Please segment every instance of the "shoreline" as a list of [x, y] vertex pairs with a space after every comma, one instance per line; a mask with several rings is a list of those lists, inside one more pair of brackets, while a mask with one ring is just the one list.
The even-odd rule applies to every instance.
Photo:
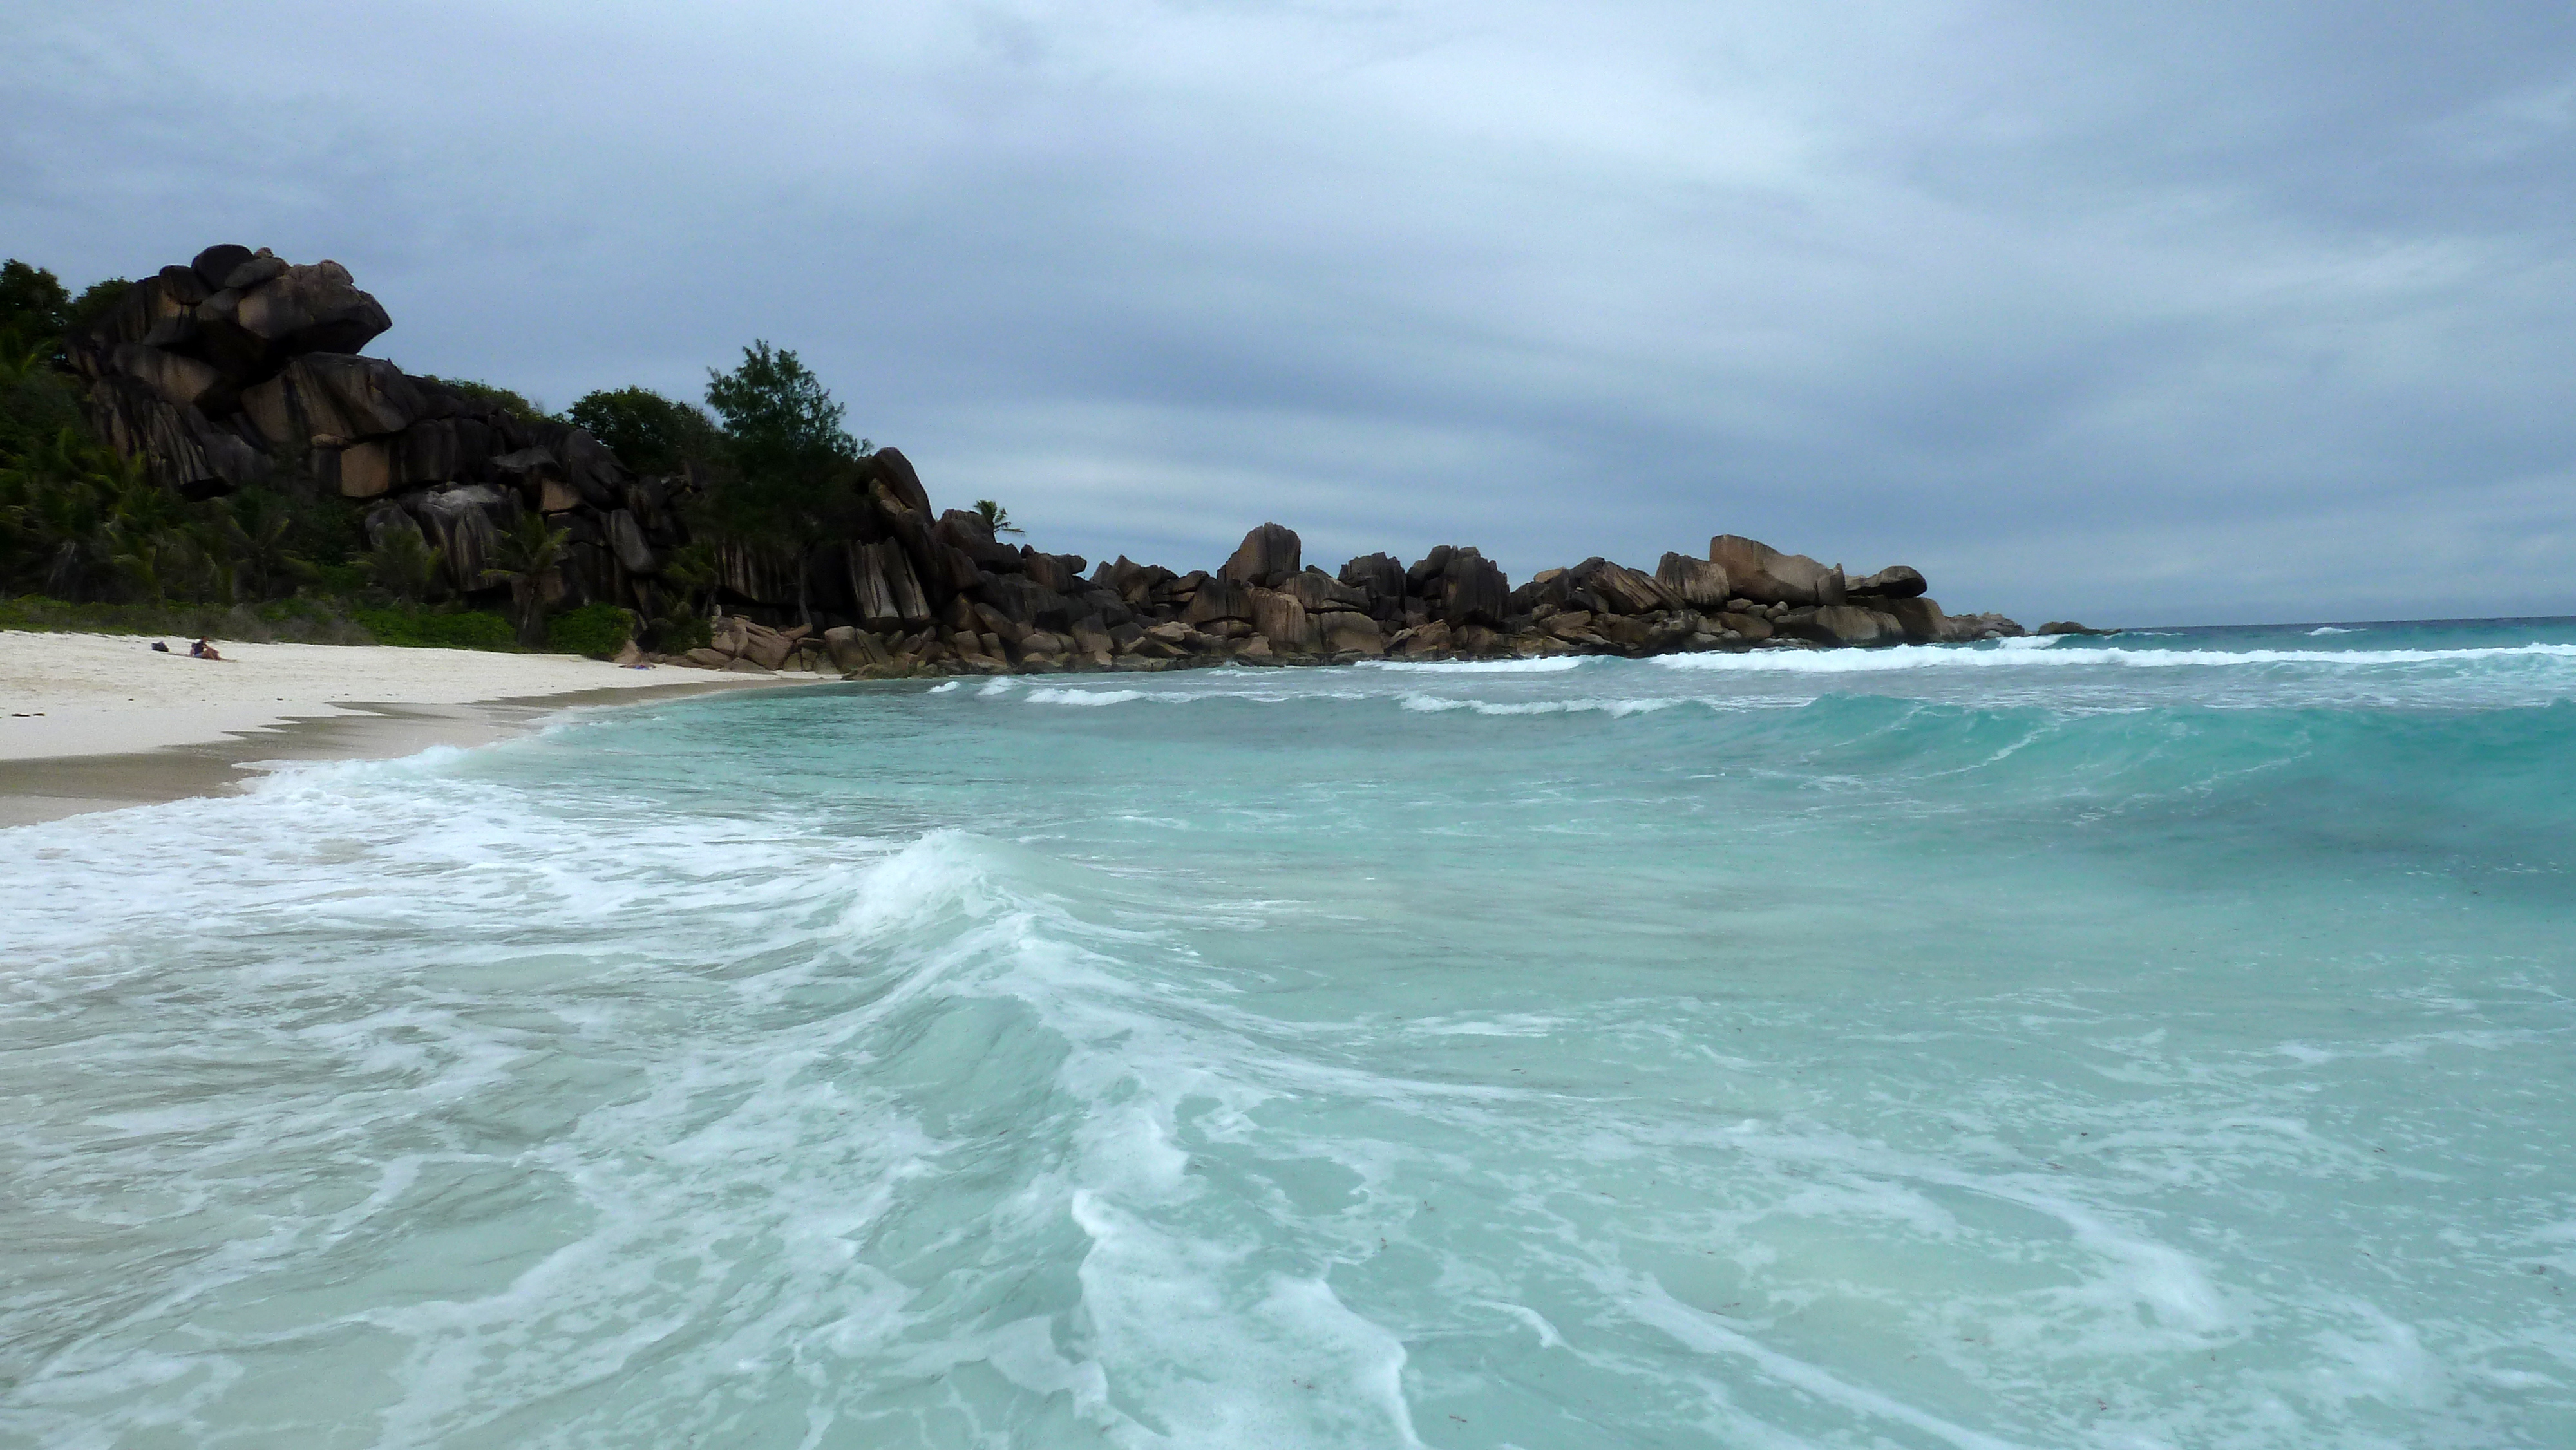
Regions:
[[576, 656], [529, 656], [371, 646], [225, 644], [222, 663], [151, 653], [149, 636], [40, 634], [13, 631], [0, 633], [0, 829], [141, 805], [235, 793], [256, 780], [265, 764], [404, 757], [438, 745], [478, 746], [527, 732], [566, 709], [632, 704], [723, 691], [828, 682], [832, 677], [711, 674], [681, 669], [646, 673]]
[[72, 817], [187, 799], [237, 794], [258, 780], [272, 764], [403, 758], [440, 745], [473, 748], [528, 733], [565, 710], [635, 705], [705, 694], [810, 682], [798, 680], [710, 680], [619, 690], [581, 690], [558, 695], [503, 698], [449, 705], [335, 702], [332, 714], [299, 714], [227, 734], [225, 738], [92, 754], [0, 759], [0, 830]]

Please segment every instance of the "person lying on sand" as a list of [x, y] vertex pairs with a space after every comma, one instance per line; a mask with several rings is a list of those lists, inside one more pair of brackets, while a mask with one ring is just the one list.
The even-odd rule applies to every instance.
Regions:
[[192, 658], [221, 661], [222, 656], [206, 639], [200, 638], [191, 645], [190, 652]]

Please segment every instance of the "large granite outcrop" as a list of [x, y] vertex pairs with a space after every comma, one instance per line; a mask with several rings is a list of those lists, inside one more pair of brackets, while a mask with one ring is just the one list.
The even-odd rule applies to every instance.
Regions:
[[647, 615], [657, 613], [660, 571], [670, 549], [687, 540], [676, 505], [705, 482], [695, 474], [638, 477], [587, 431], [555, 419], [524, 416], [489, 399], [359, 353], [392, 324], [383, 307], [335, 261], [300, 265], [237, 245], [221, 245], [136, 283], [95, 329], [70, 339], [70, 362], [87, 385], [86, 410], [102, 434], [157, 481], [188, 498], [201, 500], [255, 485], [370, 502], [363, 525], [371, 542], [408, 530], [441, 552], [443, 584], [458, 595], [503, 597], [508, 583], [490, 574], [501, 538], [523, 512], [540, 512], [569, 535], [563, 561], [541, 585], [544, 597], [563, 605], [605, 600]]
[[2000, 615], [1950, 616], [1920, 591], [1922, 576], [1904, 565], [1880, 571], [1869, 593], [1853, 591], [1837, 569], [1799, 565], [1757, 543], [1722, 536], [1711, 552], [1761, 571], [1766, 595], [1797, 584], [1811, 600], [1832, 580], [1845, 603], [1794, 603], [1737, 593], [1721, 560], [1666, 554], [1653, 575], [1599, 558], [1544, 572], [1517, 588], [1474, 547], [1440, 546], [1409, 565], [1383, 553], [1350, 558], [1333, 574], [1302, 562], [1302, 540], [1276, 522], [1254, 528], [1220, 570], [1182, 573], [1120, 557], [1088, 571], [1082, 558], [998, 546], [979, 516], [951, 511], [935, 527], [957, 570], [928, 585], [895, 540], [857, 546], [870, 565], [920, 592], [917, 605], [870, 605], [814, 635], [762, 603], [771, 621], [719, 639], [690, 662], [738, 671], [781, 668], [764, 656], [800, 639], [783, 666], [870, 677], [928, 674], [1171, 669], [1196, 665], [1329, 663], [1388, 657], [1416, 660], [1851, 647], [1967, 642], [2022, 633]]
[[[1896, 565], [1862, 577], [1731, 534], [1713, 537], [1705, 557], [1667, 552], [1651, 573], [1597, 557], [1540, 573], [1517, 587], [1474, 546], [1440, 545], [1409, 564], [1384, 552], [1352, 558], [1331, 573], [1306, 562], [1297, 532], [1275, 522], [1258, 525], [1214, 572], [1084, 558], [1001, 543], [980, 513], [935, 510], [917, 470], [898, 448], [863, 459], [864, 507], [830, 536], [793, 548], [721, 541], [713, 551], [714, 639], [675, 661], [738, 671], [812, 670], [864, 675], [1093, 669], [1154, 670], [1224, 662], [1285, 663], [1831, 647], [1957, 642], [2022, 632], [1999, 615], [1946, 616], [1915, 569]], [[534, 511], [568, 534], [567, 559], [541, 589], [557, 605], [605, 600], [653, 618], [669, 613], [663, 570], [685, 542], [688, 498], [720, 484], [696, 470], [639, 476], [582, 428], [529, 416], [358, 351], [391, 325], [382, 307], [333, 262], [300, 266], [237, 246], [218, 246], [143, 281], [71, 352], [101, 431], [172, 490], [197, 499], [256, 484], [334, 494], [367, 504], [362, 526], [373, 544], [407, 532], [440, 552], [449, 587], [468, 597], [506, 589], [491, 570], [515, 521]]]

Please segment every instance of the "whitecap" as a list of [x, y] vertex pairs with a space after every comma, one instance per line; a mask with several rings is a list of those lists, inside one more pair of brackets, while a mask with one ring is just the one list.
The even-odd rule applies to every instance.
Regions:
[[1419, 713], [1440, 713], [1464, 709], [1485, 716], [1523, 716], [1583, 713], [1602, 713], [1618, 718], [1658, 711], [1686, 702], [1679, 697], [1617, 698], [1585, 698], [1520, 702], [1500, 702], [1409, 692], [1398, 697], [1401, 708]]
[[2433, 665], [2509, 659], [2576, 660], [2576, 645], [2536, 644], [2449, 649], [2345, 650], [2252, 649], [2246, 650], [2095, 648], [2055, 649], [2009, 640], [1996, 642], [1998, 648], [1914, 645], [1874, 650], [1758, 651], [1742, 654], [1702, 653], [1656, 656], [1650, 663], [1669, 669], [1756, 673], [1869, 674], [1928, 669], [2127, 668], [2237, 667], [2282, 665], [2345, 668], [2380, 665]]
[[1148, 698], [1145, 691], [1131, 689], [1095, 690], [1055, 687], [1032, 689], [1025, 697], [1026, 703], [1090, 707], [1108, 706]]
[[1423, 672], [1503, 674], [1553, 673], [1580, 668], [1589, 662], [1588, 656], [1551, 656], [1532, 659], [1445, 661], [1401, 661], [1365, 660], [1356, 662], [1359, 668], [1396, 672]]

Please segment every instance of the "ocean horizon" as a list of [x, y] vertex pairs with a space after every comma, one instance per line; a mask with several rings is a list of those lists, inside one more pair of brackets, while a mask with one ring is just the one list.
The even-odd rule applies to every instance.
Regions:
[[2576, 1011], [2576, 618], [2175, 627], [1946, 646], [885, 681], [582, 709], [498, 746], [282, 768], [242, 792], [7, 830], [14, 899], [0, 938], [0, 1447], [1233, 1446], [2549, 1447], [2576, 1443], [2576, 1148], [2568, 1123]]

